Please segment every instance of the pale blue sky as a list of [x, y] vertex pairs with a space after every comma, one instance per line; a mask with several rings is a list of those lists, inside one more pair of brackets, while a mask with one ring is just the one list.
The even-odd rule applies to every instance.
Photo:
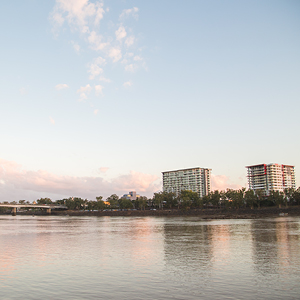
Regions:
[[0, 120], [1, 131], [0, 174], [1, 200], [35, 199], [44, 195], [56, 199], [65, 196], [95, 197], [99, 195], [107, 196], [114, 192], [120, 195], [131, 190], [150, 196], [161, 187], [161, 171], [199, 166], [212, 168], [214, 188], [246, 186], [246, 165], [272, 162], [295, 165], [297, 171], [300, 164], [299, 152], [300, 40], [300, 1], [116, 1], [64, 0], [56, 1], [20, 0], [0, 2], [1, 47], [0, 96], [1, 101]]

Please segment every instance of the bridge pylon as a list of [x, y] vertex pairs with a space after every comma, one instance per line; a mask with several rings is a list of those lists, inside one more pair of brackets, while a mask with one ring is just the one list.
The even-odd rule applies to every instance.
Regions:
[[12, 216], [16, 216], [17, 209], [18, 208], [14, 207], [12, 209]]

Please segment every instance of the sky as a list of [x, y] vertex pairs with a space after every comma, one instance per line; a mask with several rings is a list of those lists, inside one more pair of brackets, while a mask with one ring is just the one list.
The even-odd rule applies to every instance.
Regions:
[[294, 164], [298, 188], [298, 175], [300, 140], [298, 136], [300, 125], [300, 2], [296, 0], [209, 1], [195, 0], [184, 1], [92, 0], [17, 0], [0, 2], [0, 37], [1, 41], [0, 96], [1, 105], [0, 114], [0, 201], [36, 200], [42, 197], [49, 197], [54, 200], [75, 196], [92, 200], [101, 195], [105, 198], [114, 193], [120, 196], [132, 190], [149, 197], [162, 189], [162, 171], [199, 167], [212, 169], [212, 189], [219, 189], [247, 187], [246, 166], [264, 163]]

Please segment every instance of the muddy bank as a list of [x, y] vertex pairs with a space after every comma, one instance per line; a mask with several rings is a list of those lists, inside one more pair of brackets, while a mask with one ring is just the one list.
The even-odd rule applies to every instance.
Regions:
[[179, 210], [176, 209], [172, 210], [168, 209], [160, 210], [139, 210], [117, 211], [75, 211], [71, 210], [61, 211], [53, 211], [52, 215], [86, 216], [198, 216], [204, 219], [251, 219], [269, 217], [290, 216], [300, 216], [300, 206], [293, 206], [285, 208], [270, 207], [266, 207], [259, 209], [248, 209], [250, 208], [242, 209], [201, 209]]

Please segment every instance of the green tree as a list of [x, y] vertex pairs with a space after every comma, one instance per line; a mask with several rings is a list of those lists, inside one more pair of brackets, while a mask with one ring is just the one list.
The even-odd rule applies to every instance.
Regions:
[[55, 203], [57, 205], [65, 205], [65, 199], [59, 199], [61, 200], [56, 200]]
[[110, 204], [110, 208], [117, 208], [119, 203], [118, 204], [119, 197], [115, 194], [113, 194], [107, 198], [107, 200]]
[[250, 207], [252, 209], [253, 209], [255, 204], [257, 204], [257, 196], [254, 192], [254, 190], [250, 189], [245, 192], [245, 199], [246, 205]]
[[62, 199], [64, 200], [64, 204], [66, 205], [68, 209], [73, 210], [75, 209], [75, 204], [72, 197], [70, 197], [66, 199]]
[[49, 198], [41, 198], [36, 200], [37, 204], [52, 204], [53, 203], [51, 199]]
[[235, 190], [233, 194], [236, 209], [237, 208], [239, 208], [245, 205], [244, 197], [245, 193], [245, 189], [244, 187], [238, 190]]
[[221, 198], [220, 202], [221, 202], [220, 206], [227, 206], [228, 202], [227, 204], [228, 200], [226, 194], [226, 192], [225, 191], [221, 191], [220, 194], [220, 198]]
[[96, 196], [96, 200], [97, 200], [95, 204], [95, 208], [93, 209], [102, 210], [106, 208], [106, 206], [103, 200], [102, 201], [103, 197], [102, 196], [98, 196], [97, 198]]
[[103, 197], [101, 196], [97, 196], [99, 197], [96, 197], [97, 202], [98, 201], [102, 201]]
[[262, 201], [265, 199], [265, 193], [264, 189], [257, 189], [256, 188], [255, 193], [257, 197], [257, 205], [259, 209], [261, 206]]
[[148, 200], [146, 196], [141, 196], [137, 198], [136, 202], [137, 204], [139, 209], [144, 210], [146, 210], [144, 209], [148, 206], [147, 205]]
[[171, 209], [177, 207], [178, 203], [178, 198], [177, 198], [175, 193], [171, 192], [163, 191], [164, 192], [154, 193], [153, 201], [154, 205], [160, 209], [161, 209], [164, 207]]
[[172, 192], [168, 192], [164, 191], [162, 194], [163, 202], [167, 208], [171, 209], [176, 207], [177, 205], [177, 201], [176, 194]]
[[118, 200], [119, 204], [119, 208], [122, 209], [132, 209], [133, 207], [133, 202], [132, 204], [131, 200], [124, 198], [122, 198]]
[[184, 209], [189, 209], [191, 207], [193, 203], [193, 199], [197, 198], [198, 194], [197, 193], [190, 190], [182, 190], [180, 193], [178, 198], [179, 198], [180, 207]]
[[96, 206], [98, 210], [102, 210], [106, 208], [107, 207], [105, 203], [103, 202], [105, 201], [100, 200], [96, 202]]
[[75, 208], [76, 210], [80, 210], [80, 209], [84, 208], [84, 203], [85, 203], [84, 199], [83, 199], [79, 197], [74, 197], [73, 199]]
[[293, 195], [295, 191], [293, 188], [286, 188], [288, 189], [284, 189], [284, 203], [286, 207], [287, 207], [289, 203], [291, 203], [293, 199]]
[[284, 193], [280, 191], [271, 190], [270, 192], [269, 199], [271, 201], [280, 208], [281, 208], [281, 207], [284, 202]]
[[197, 192], [194, 192], [190, 190], [182, 190], [179, 195], [178, 200], [179, 198], [180, 206], [185, 209], [186, 209], [191, 207], [196, 208], [202, 207], [203, 203], [199, 196]]
[[213, 191], [215, 192], [210, 193], [210, 201], [213, 206], [215, 206], [219, 207], [220, 204], [221, 196], [220, 192], [217, 190]]
[[162, 192], [157, 192], [159, 193], [154, 193], [153, 200], [155, 207], [160, 208], [158, 209], [163, 209], [163, 197]]
[[293, 191], [292, 198], [292, 202], [297, 205], [300, 205], [300, 186], [299, 188]]
[[203, 207], [203, 203], [202, 198], [201, 199], [197, 192], [193, 192], [193, 193], [190, 198], [191, 198], [192, 202], [192, 207], [197, 208], [201, 208]]
[[235, 204], [235, 191], [232, 189], [227, 189], [225, 193], [226, 194], [227, 202], [227, 206], [229, 207], [233, 207]]
[[66, 205], [68, 209], [73, 210], [79, 210], [83, 208], [84, 208], [84, 204], [85, 202], [82, 198], [78, 197], [70, 197], [67, 199], [62, 199], [64, 200], [64, 204]]
[[211, 197], [209, 193], [208, 195], [204, 195], [202, 198], [202, 201], [203, 205], [208, 206], [211, 204]]
[[96, 208], [97, 206], [97, 201], [93, 201], [91, 200], [89, 201], [88, 201], [87, 205], [87, 209], [90, 211], [92, 211], [98, 208]]

